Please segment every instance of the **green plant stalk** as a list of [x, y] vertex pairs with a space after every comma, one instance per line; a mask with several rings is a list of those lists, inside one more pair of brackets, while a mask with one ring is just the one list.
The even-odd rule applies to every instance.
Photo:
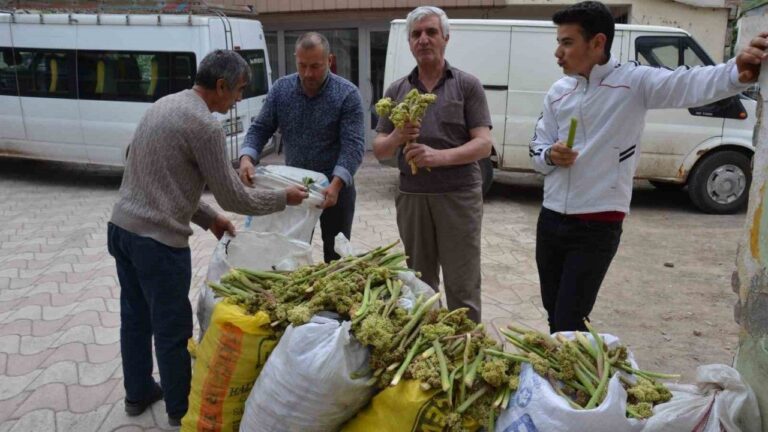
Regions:
[[259, 279], [269, 279], [279, 281], [287, 281], [291, 278], [283, 274], [271, 272], [259, 271], [252, 270], [244, 268], [236, 268], [236, 270], [254, 278]]
[[492, 405], [495, 408], [499, 408], [501, 405], [503, 401], [505, 394], [506, 387], [502, 387], [497, 390], [497, 392], [496, 396]]
[[435, 350], [435, 353], [437, 357], [440, 371], [441, 382], [442, 390], [446, 391], [450, 388], [451, 384], [449, 380], [449, 376], [446, 359], [441, 348], [440, 342], [436, 339], [432, 341], [432, 345]]
[[394, 341], [393, 340], [393, 345], [396, 345], [409, 335], [410, 333], [416, 326], [421, 320], [426, 311], [436, 302], [439, 300], [441, 294], [437, 293], [431, 297], [424, 303], [423, 303], [413, 315], [409, 322], [406, 325], [397, 335]]
[[567, 139], [566, 146], [569, 148], [573, 148], [576, 130], [578, 122], [576, 118], [571, 118], [570, 123], [569, 131]]
[[483, 385], [479, 390], [472, 394], [457, 408], [456, 412], [461, 414], [469, 408], [473, 403], [487, 392], [490, 387], [487, 385]]
[[392, 311], [397, 303], [401, 292], [402, 286], [402, 281], [397, 280], [392, 284], [394, 285], [393, 290], [393, 294], [390, 298], [385, 307], [383, 314], [385, 318], [389, 316]]
[[597, 360], [597, 353], [594, 346], [592, 344], [586, 337], [582, 332], [575, 332], [576, 339], [579, 343], [593, 359]]
[[548, 356], [545, 352], [536, 347], [531, 346], [527, 344], [521, 339], [515, 335], [505, 331], [499, 328], [499, 332], [507, 338], [507, 340], [520, 349], [526, 352], [532, 352], [538, 355], [543, 358], [547, 358]]
[[405, 359], [404, 359], [394, 377], [391, 382], [391, 386], [395, 386], [399, 383], [407, 368], [411, 361], [418, 351], [420, 347], [421, 343], [421, 337], [412, 346], [408, 352]]
[[464, 379], [465, 384], [469, 387], [473, 387], [476, 374], [479, 367], [484, 357], [485, 352], [481, 350], [478, 353], [466, 373]]
[[445, 322], [447, 318], [448, 318], [455, 315], [460, 313], [463, 311], [465, 312], [469, 310], [469, 308], [458, 308], [449, 312], [442, 317], [438, 322], [441, 323]]
[[602, 401], [603, 396], [602, 396], [606, 389], [606, 387], [610, 377], [610, 366], [607, 358], [604, 358], [603, 361], [604, 362], [603, 367], [604, 373], [598, 386], [596, 390], [592, 395], [589, 401], [585, 407], [587, 409], [592, 409]]
[[[371, 285], [373, 276], [371, 275], [367, 278], [364, 290], [363, 299], [360, 307], [355, 314], [355, 318], [364, 316], [367, 311], [369, 307], [371, 294]], [[353, 319], [353, 323], [355, 322]]]
[[457, 375], [462, 368], [462, 366], [459, 366], [459, 367], [455, 369], [450, 373], [450, 377], [449, 378], [450, 384], [449, 388], [446, 393], [447, 393], [447, 400], [448, 400], [451, 407], [455, 406], [454, 405], [453, 396], [453, 391], [454, 385]]
[[583, 320], [585, 325], [589, 331], [593, 338], [597, 347], [597, 362], [598, 378], [602, 379], [604, 374], [606, 375], [610, 375], [610, 364], [608, 361], [607, 354], [604, 349], [604, 342], [600, 336], [590, 324], [587, 320]]
[[[593, 395], [596, 390], [592, 381], [588, 375], [585, 372], [579, 364], [575, 365], [575, 370], [576, 376], [578, 380], [587, 390], [587, 394]], [[598, 383], [599, 385], [599, 380]]]
[[509, 387], [505, 388], [505, 393], [503, 401], [501, 407], [502, 410], [506, 410], [508, 406], [510, 399], [511, 399], [512, 391]]
[[485, 349], [484, 352], [489, 355], [500, 357], [503, 357], [519, 362], [531, 363], [529, 358], [521, 356], [510, 353], [500, 351], [491, 349]]

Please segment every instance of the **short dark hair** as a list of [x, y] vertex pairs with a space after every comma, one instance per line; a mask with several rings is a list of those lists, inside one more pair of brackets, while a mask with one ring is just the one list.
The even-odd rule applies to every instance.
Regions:
[[195, 84], [210, 90], [215, 89], [217, 80], [224, 79], [230, 89], [233, 90], [238, 86], [244, 77], [246, 81], [250, 81], [251, 70], [248, 64], [241, 55], [234, 51], [218, 49], [204, 56], [198, 68], [195, 79]]
[[615, 22], [612, 14], [606, 5], [598, 1], [583, 1], [570, 6], [557, 12], [553, 15], [552, 20], [556, 25], [571, 24], [579, 24], [582, 29], [582, 34], [586, 40], [590, 40], [599, 33], [603, 33], [606, 37], [605, 52], [606, 56], [610, 58], [610, 51], [614, 37], [615, 29]]
[[330, 46], [327, 38], [322, 34], [318, 32], [307, 32], [300, 36], [297, 40], [295, 46], [295, 50], [296, 52], [299, 48], [304, 49], [311, 49], [319, 45], [322, 48], [324, 56], [328, 56], [330, 53]]

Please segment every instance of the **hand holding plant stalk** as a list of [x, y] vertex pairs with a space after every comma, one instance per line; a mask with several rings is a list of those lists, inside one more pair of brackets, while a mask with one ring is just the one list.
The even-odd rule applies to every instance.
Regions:
[[[406, 123], [410, 123], [420, 125], [428, 106], [436, 101], [436, 95], [429, 93], [420, 94], [417, 89], [412, 89], [405, 97], [403, 101], [394, 106], [391, 98], [386, 97], [381, 99], [376, 103], [375, 108], [378, 115], [390, 119], [396, 128], [402, 130]], [[408, 161], [413, 175], [417, 174], [418, 168], [414, 160]], [[412, 141], [408, 141], [405, 145], [407, 150]]]

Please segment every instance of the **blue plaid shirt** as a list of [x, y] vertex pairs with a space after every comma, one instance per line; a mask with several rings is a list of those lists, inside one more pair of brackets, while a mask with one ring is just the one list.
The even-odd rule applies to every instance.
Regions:
[[355, 85], [331, 72], [316, 97], [309, 97], [304, 93], [298, 75], [294, 73], [277, 80], [268, 94], [263, 108], [248, 130], [240, 155], [247, 155], [257, 161], [263, 148], [278, 128], [280, 127], [287, 165], [324, 173], [330, 180], [334, 176], [339, 177], [347, 185], [351, 185], [355, 174], [362, 161], [364, 150], [364, 121], [361, 97]]

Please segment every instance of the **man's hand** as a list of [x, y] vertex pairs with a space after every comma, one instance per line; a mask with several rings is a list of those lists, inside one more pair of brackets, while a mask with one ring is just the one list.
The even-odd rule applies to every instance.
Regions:
[[245, 155], [240, 158], [239, 168], [238, 170], [241, 181], [247, 186], [253, 187], [252, 177], [254, 174], [254, 165], [252, 160], [250, 156]]
[[550, 158], [551, 162], [557, 166], [564, 167], [570, 167], [575, 161], [579, 153], [568, 147], [562, 142], [558, 141], [551, 147], [550, 154]]
[[286, 189], [286, 201], [287, 205], [292, 205], [292, 206], [301, 204], [308, 196], [308, 191], [306, 187], [300, 186], [291, 186]]
[[338, 177], [334, 177], [330, 185], [325, 189], [323, 191], [325, 198], [322, 204], [317, 207], [324, 209], [335, 206], [338, 200], [338, 196], [340, 191], [344, 185], [344, 182]]
[[420, 131], [420, 125], [417, 123], [406, 122], [402, 129], [395, 128], [392, 133], [395, 138], [401, 145], [406, 143], [410, 141], [414, 141], [418, 138]]
[[405, 158], [407, 162], [414, 161], [418, 167], [436, 167], [446, 165], [444, 156], [441, 150], [435, 149], [425, 144], [413, 143], [406, 146], [405, 151]]
[[761, 32], [758, 36], [752, 39], [749, 46], [743, 49], [736, 58], [737, 69], [739, 73], [738, 78], [741, 83], [748, 83], [755, 82], [759, 75], [762, 62], [768, 57], [766, 50], [768, 46], [768, 32]]
[[221, 239], [225, 232], [229, 233], [233, 238], [236, 234], [235, 226], [232, 223], [227, 217], [220, 213], [218, 213], [212, 224], [209, 228], [212, 233], [217, 239]]

